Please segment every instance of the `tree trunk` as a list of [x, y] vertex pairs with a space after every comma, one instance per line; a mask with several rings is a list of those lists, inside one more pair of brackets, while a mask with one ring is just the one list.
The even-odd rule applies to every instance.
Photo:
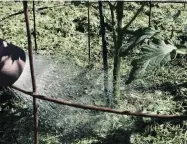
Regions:
[[108, 93], [108, 84], [109, 86], [108, 82], [109, 84], [108, 77], [108, 61], [106, 41], [105, 29], [105, 25], [103, 11], [102, 2], [100, 1], [98, 2], [99, 6], [100, 21], [101, 31], [102, 38], [103, 54], [103, 60], [104, 76], [104, 92], [106, 100], [106, 105], [107, 107], [111, 107], [111, 99]]
[[117, 41], [114, 54], [114, 60], [113, 77], [113, 89], [114, 101], [117, 107], [119, 105], [120, 99], [120, 69], [121, 59], [119, 55], [120, 49], [122, 45], [123, 37], [122, 24], [123, 14], [124, 2], [122, 1], [118, 1], [120, 2], [117, 2], [116, 12], [117, 16]]

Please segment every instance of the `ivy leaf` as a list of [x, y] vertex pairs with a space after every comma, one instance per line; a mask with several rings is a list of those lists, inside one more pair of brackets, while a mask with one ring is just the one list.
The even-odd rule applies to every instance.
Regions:
[[141, 28], [135, 31], [135, 36], [130, 40], [132, 41], [130, 41], [128, 46], [125, 50], [121, 51], [120, 56], [122, 57], [127, 56], [128, 52], [133, 49], [133, 48], [139, 44], [142, 44], [143, 43], [145, 39], [149, 39], [151, 38], [158, 33], [157, 31], [149, 27], [144, 27], [146, 28]]
[[148, 70], [153, 70], [166, 63], [171, 60], [171, 58], [170, 53], [176, 50], [177, 48], [173, 45], [170, 43], [165, 43], [165, 41], [157, 39], [156, 39], [153, 41], [148, 45], [149, 44], [144, 45], [141, 52], [140, 57], [132, 62], [132, 64], [133, 68], [132, 68], [130, 73], [129, 78], [126, 82], [126, 84], [130, 84], [133, 80], [138, 79], [143, 77]]

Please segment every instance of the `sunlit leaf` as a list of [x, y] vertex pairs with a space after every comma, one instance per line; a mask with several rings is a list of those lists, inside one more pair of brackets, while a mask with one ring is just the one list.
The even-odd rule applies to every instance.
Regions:
[[132, 82], [134, 80], [140, 78], [142, 78], [148, 70], [153, 70], [156, 68], [157, 68], [162, 65], [171, 60], [171, 58], [170, 53], [175, 50], [176, 50], [176, 47], [173, 45], [169, 43], [170, 44], [166, 44], [163, 40], [157, 40], [149, 44], [144, 45], [141, 52], [140, 57], [132, 62], [132, 65], [133, 67], [130, 73], [129, 78], [126, 82], [126, 84], [128, 84]]
[[143, 43], [145, 39], [149, 39], [155, 35], [156, 33], [157, 35], [157, 31], [151, 28], [147, 27], [143, 28], [141, 28], [136, 31], [135, 30], [135, 35], [131, 40], [129, 43], [128, 47], [125, 49], [121, 51], [120, 55], [121, 57], [126, 56], [129, 51], [133, 49], [133, 48], [139, 44], [142, 44]]

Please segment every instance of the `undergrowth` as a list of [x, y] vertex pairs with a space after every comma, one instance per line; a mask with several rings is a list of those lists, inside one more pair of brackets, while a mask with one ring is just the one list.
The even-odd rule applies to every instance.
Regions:
[[[39, 116], [39, 143], [44, 144], [58, 144], [62, 143], [73, 144], [110, 144], [114, 143], [119, 144], [126, 144], [130, 143], [137, 144], [153, 143], [158, 144], [173, 143], [178, 144], [185, 143], [187, 138], [186, 127], [187, 123], [183, 121], [164, 121], [152, 119], [127, 116], [119, 116], [112, 114], [107, 114], [96, 112], [86, 112], [82, 110], [77, 110], [73, 108], [58, 106], [59, 108], [64, 110], [64, 115], [59, 123], [55, 118], [57, 114], [49, 113], [44, 113]], [[133, 55], [123, 59], [122, 66], [122, 83], [121, 90], [122, 96], [120, 109], [158, 114], [185, 114], [186, 99], [186, 73], [185, 58], [180, 57], [160, 69], [156, 73], [152, 73], [143, 80], [138, 80], [129, 86], [125, 86], [124, 82], [130, 70], [130, 65]], [[59, 59], [65, 58], [70, 60], [77, 65], [85, 68], [88, 64], [88, 54], [87, 15], [87, 8], [83, 5], [75, 6], [67, 2], [67, 6], [55, 7], [37, 11], [36, 15], [37, 27], [37, 38], [39, 54], [53, 56]], [[1, 89], [0, 122], [0, 143], [5, 144], [15, 144], [13, 143], [29, 144], [33, 142], [33, 124], [32, 107], [28, 107], [28, 104], [19, 99], [13, 98], [7, 101], [1, 99], [11, 95]], [[160, 29], [164, 37], [172, 40], [177, 44], [181, 43], [178, 38], [183, 32], [186, 25], [186, 9], [183, 4], [159, 4], [159, 7], [153, 9], [152, 24], [155, 28]], [[0, 37], [19, 46], [26, 50], [27, 43], [25, 23], [23, 14], [20, 14], [0, 21]], [[102, 69], [102, 59], [101, 38], [99, 35], [99, 15], [97, 7], [97, 3], [94, 3], [95, 8], [91, 7], [91, 13], [90, 17], [91, 27], [91, 60], [95, 70]], [[6, 16], [24, 9], [21, 2], [1, 2], [1, 19], [5, 18]], [[129, 28], [134, 31], [140, 27], [144, 27], [148, 25], [148, 18], [147, 14], [150, 8], [146, 7], [143, 12], [133, 23]], [[130, 20], [140, 5], [136, 3], [125, 3], [125, 7], [124, 14], [125, 18], [124, 25]], [[107, 35], [109, 54], [109, 67], [112, 71], [113, 52], [111, 31], [107, 28]], [[53, 6], [63, 4], [63, 2], [36, 2], [37, 7]], [[182, 10], [181, 16], [174, 22], [165, 20], [173, 15], [178, 10]], [[110, 19], [110, 12], [107, 5], [104, 5], [107, 23]], [[30, 17], [31, 28], [33, 31], [33, 17], [31, 12]], [[174, 33], [171, 39], [171, 26], [174, 23]], [[92, 104], [102, 104], [96, 100]], [[29, 3], [30, 9], [33, 4]], [[159, 22], [160, 26], [156, 26]]]

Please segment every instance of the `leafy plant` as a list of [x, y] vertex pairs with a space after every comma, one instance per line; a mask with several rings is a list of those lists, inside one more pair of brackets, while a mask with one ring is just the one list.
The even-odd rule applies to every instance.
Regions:
[[[114, 100], [116, 105], [119, 105], [120, 97], [120, 77], [121, 59], [120, 55], [122, 47], [123, 42], [123, 38], [125, 34], [125, 31], [126, 33], [129, 26], [130, 26], [140, 13], [142, 11], [145, 4], [141, 5], [141, 6], [132, 18], [127, 24], [127, 25], [123, 27], [123, 21], [124, 15], [123, 17], [124, 6], [124, 2], [117, 2], [116, 6], [115, 6], [117, 22], [117, 32], [116, 36], [113, 28], [113, 38], [117, 38], [116, 40], [116, 44], [114, 52], [114, 60], [113, 77], [113, 92]], [[133, 44], [124, 51], [124, 55], [127, 55], [130, 49], [131, 49], [142, 40], [140, 39], [139, 41], [138, 39], [136, 43], [131, 43]], [[137, 33], [139, 33], [138, 31]]]
[[171, 44], [167, 44], [162, 40], [157, 39], [149, 44], [147, 44], [142, 47], [142, 51], [139, 58], [135, 60], [133, 60], [132, 65], [133, 67], [130, 73], [129, 79], [126, 82], [126, 84], [128, 84], [132, 82], [134, 80], [140, 78], [144, 76], [147, 70], [153, 70], [161, 65], [162, 65], [171, 60], [171, 58], [170, 54], [173, 50], [178, 49], [173, 45]]
[[127, 81], [126, 80], [126, 84], [130, 84], [132, 81], [138, 79], [143, 78], [147, 71], [153, 71], [153, 70], [158, 68], [163, 65], [172, 60], [172, 55], [175, 54], [182, 54], [186, 55], [187, 54], [187, 50], [185, 49], [177, 49], [177, 47], [173, 45], [170, 41], [164, 41], [163, 38], [156, 34], [159, 34], [154, 30], [143, 28], [141, 34], [140, 32], [138, 36], [131, 41], [130, 47], [132, 48], [139, 44], [143, 43], [147, 38], [148, 42], [143, 44], [141, 51], [138, 58], [132, 61], [132, 66], [133, 66], [129, 75], [129, 77]]
[[133, 37], [129, 43], [128, 47], [127, 48], [123, 50], [123, 49], [121, 50], [120, 55], [122, 57], [127, 56], [127, 52], [131, 50], [136, 46], [139, 44], [141, 44], [147, 39], [149, 39], [156, 35], [158, 32], [155, 30], [151, 28], [147, 27], [143, 28], [141, 28], [139, 29], [134, 32], [134, 36]]

